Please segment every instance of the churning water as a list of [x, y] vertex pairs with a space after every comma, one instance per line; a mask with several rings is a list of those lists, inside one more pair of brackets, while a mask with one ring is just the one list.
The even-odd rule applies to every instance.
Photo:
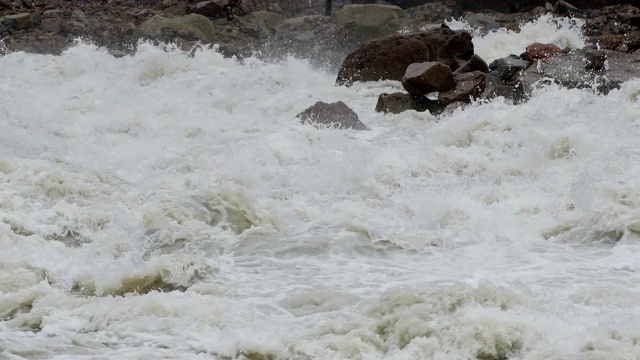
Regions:
[[[399, 82], [359, 83], [350, 88], [334, 87], [335, 71], [315, 69], [305, 61], [291, 58], [275, 64], [249, 58], [241, 63], [210, 50], [198, 51], [193, 58], [182, 52], [142, 44], [135, 56], [117, 59], [90, 45], [79, 44], [58, 57], [15, 53], [0, 58], [0, 358], [21, 359], [638, 359], [640, 348], [640, 81], [632, 80], [605, 97], [586, 90], [540, 89], [527, 104], [515, 106], [500, 98], [438, 118], [413, 111], [387, 116], [373, 111], [379, 93], [401, 90]], [[582, 46], [577, 28], [544, 17], [519, 34], [500, 32], [476, 38], [476, 51], [488, 59], [520, 52], [533, 41]], [[343, 101], [356, 111], [371, 131], [317, 129], [299, 124], [295, 115], [317, 101]]]

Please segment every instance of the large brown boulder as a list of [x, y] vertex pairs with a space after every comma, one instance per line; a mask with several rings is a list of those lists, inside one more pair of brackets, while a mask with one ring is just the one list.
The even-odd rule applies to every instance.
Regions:
[[453, 73], [447, 65], [437, 62], [411, 63], [407, 68], [405, 74], [402, 80], [403, 87], [414, 97], [421, 97], [431, 92], [440, 91], [444, 91], [450, 89], [455, 85]]
[[463, 31], [456, 31], [446, 28], [438, 28], [430, 30], [393, 35], [383, 38], [370, 41], [366, 43], [346, 57], [339, 71], [336, 84], [341, 85], [349, 85], [357, 81], [401, 80], [405, 73], [406, 68], [412, 63], [435, 62], [443, 62], [453, 70], [457, 70], [458, 64], [457, 59], [469, 60], [474, 53], [471, 35]]

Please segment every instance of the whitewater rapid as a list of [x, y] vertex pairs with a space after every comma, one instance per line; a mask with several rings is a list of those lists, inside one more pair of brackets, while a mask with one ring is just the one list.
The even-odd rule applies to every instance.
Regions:
[[[319, 69], [298, 58], [272, 63], [254, 59], [226, 59], [214, 49], [198, 50], [193, 57], [178, 50], [141, 44], [135, 56], [114, 58], [104, 50], [80, 43], [58, 57], [15, 53], [0, 58], [0, 356], [9, 359], [585, 359], [640, 359], [640, 164], [640, 80], [633, 80], [604, 97], [588, 91], [549, 87], [539, 90], [528, 103], [516, 106], [501, 98], [436, 118], [428, 113], [379, 114], [374, 111], [379, 93], [401, 91], [401, 84], [392, 81], [336, 87], [334, 70]], [[537, 41], [577, 47], [584, 44], [576, 24], [545, 18], [524, 27], [522, 33], [498, 32], [474, 39], [477, 52], [488, 60], [522, 51], [525, 45]], [[317, 101], [345, 101], [371, 131], [318, 129], [300, 124], [294, 116]]]

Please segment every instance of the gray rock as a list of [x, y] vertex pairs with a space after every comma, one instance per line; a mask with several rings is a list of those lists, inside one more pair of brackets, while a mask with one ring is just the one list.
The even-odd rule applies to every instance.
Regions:
[[82, 23], [86, 26], [90, 26], [91, 25], [91, 21], [87, 18], [84, 12], [78, 9], [77, 9], [73, 11], [71, 16], [72, 20], [78, 21]]
[[465, 65], [456, 70], [456, 73], [464, 73], [476, 71], [480, 71], [484, 73], [489, 73], [489, 68], [487, 64], [481, 57], [476, 54], [474, 54]]
[[380, 112], [398, 114], [408, 110], [414, 110], [420, 112], [428, 111], [433, 114], [436, 115], [443, 111], [444, 106], [437, 101], [424, 98], [416, 98], [406, 93], [399, 92], [389, 94], [385, 93], [380, 94], [376, 106], [375, 111]]
[[491, 73], [500, 79], [507, 82], [515, 79], [517, 75], [526, 69], [530, 66], [530, 62], [522, 59], [512, 54], [511, 56], [495, 60], [490, 64], [489, 68], [491, 71]]
[[139, 17], [145, 17], [149, 15], [150, 14], [150, 10], [148, 9], [144, 9], [140, 11], [134, 16]]
[[19, 13], [21, 14], [9, 15], [5, 16], [5, 22], [11, 24], [14, 28], [18, 30], [34, 26], [34, 21], [33, 16], [29, 13]]
[[62, 19], [58, 17], [46, 17], [48, 18], [43, 18], [40, 23], [40, 28], [45, 32], [49, 33], [56, 34], [60, 32], [62, 28]]
[[438, 96], [438, 101], [444, 105], [447, 105], [458, 101], [469, 102], [473, 99], [480, 98], [484, 95], [487, 75], [479, 71], [476, 71], [468, 73], [455, 74], [455, 79], [456, 83], [454, 88], [444, 92], [440, 92]]
[[270, 30], [275, 29], [279, 25], [283, 23], [285, 19], [282, 15], [276, 13], [265, 11], [254, 11], [247, 17], [250, 22]]
[[401, 30], [406, 23], [410, 22], [411, 17], [398, 6], [371, 4], [353, 4], [346, 5], [340, 10], [336, 12], [337, 29], [344, 41], [358, 43], [363, 43], [372, 39], [383, 37], [396, 33]]
[[578, 10], [576, 7], [565, 1], [557, 1], [555, 5], [555, 7], [556, 11], [560, 14], [566, 14], [572, 12], [578, 12]]
[[585, 61], [586, 59], [585, 69], [589, 70], [598, 71], [604, 68], [607, 57], [604, 51], [596, 50], [585, 50]]
[[224, 16], [223, 6], [228, 5], [229, 0], [215, 0], [213, 1], [202, 1], [197, 3], [194, 12], [197, 14], [209, 17], [220, 17]]
[[216, 32], [211, 22], [204, 16], [196, 14], [190, 14], [179, 18], [173, 18], [169, 19], [156, 15], [141, 24], [138, 28], [139, 32], [143, 35], [152, 38], [158, 38], [162, 36], [164, 32], [181, 32], [201, 41], [209, 43], [213, 42], [216, 38]]
[[490, 30], [498, 29], [500, 27], [496, 20], [496, 16], [491, 14], [477, 13], [470, 12], [466, 12], [463, 17], [470, 26], [475, 27], [481, 27]]
[[297, 115], [297, 116], [303, 124], [309, 124], [319, 128], [322, 127], [329, 127], [343, 129], [366, 130], [367, 128], [359, 119], [357, 114], [343, 102], [339, 101], [331, 104], [319, 101], [312, 106]]
[[62, 10], [56, 9], [48, 9], [50, 10], [45, 10], [43, 13], [43, 17], [60, 16], [62, 15]]
[[514, 85], [508, 85], [504, 84], [501, 80], [490, 75], [485, 75], [485, 89], [482, 98], [487, 99], [492, 99], [498, 97], [502, 97], [506, 99], [511, 100], [517, 104], [522, 102], [526, 98], [523, 89], [522, 84], [518, 83]]
[[539, 61], [537, 66], [533, 66], [522, 73], [519, 80], [528, 96], [537, 84], [543, 84], [550, 81], [567, 88], [589, 88], [607, 95], [611, 90], [620, 88], [621, 84], [634, 78], [640, 77], [640, 64], [635, 56], [611, 50], [602, 50], [607, 57], [606, 66], [597, 72], [587, 68], [587, 61], [586, 50], [575, 50], [571, 52]]
[[424, 62], [422, 63], [414, 63], [409, 65], [402, 80], [403, 87], [414, 97], [422, 97], [429, 93], [437, 91], [444, 91], [452, 88], [455, 84], [453, 74], [449, 66], [438, 62]]

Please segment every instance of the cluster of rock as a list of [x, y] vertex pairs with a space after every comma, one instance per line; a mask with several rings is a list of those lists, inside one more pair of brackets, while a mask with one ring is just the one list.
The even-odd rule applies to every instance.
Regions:
[[[386, 113], [400, 113], [407, 110], [426, 111], [436, 114], [461, 107], [475, 100], [486, 100], [498, 97], [503, 97], [517, 103], [527, 100], [536, 87], [552, 83], [568, 88], [585, 88], [603, 94], [619, 88], [622, 83], [640, 75], [640, 53], [631, 53], [635, 45], [627, 42], [624, 48], [616, 47], [614, 51], [607, 47], [599, 48], [589, 45], [583, 49], [564, 49], [552, 44], [535, 43], [527, 46], [523, 53], [494, 60], [489, 64], [474, 53], [471, 35], [463, 31], [454, 31], [443, 25], [441, 28], [388, 36], [366, 43], [346, 57], [338, 73], [336, 84], [349, 86], [355, 82], [390, 80], [401, 81], [406, 92], [379, 95], [376, 111]], [[322, 112], [314, 113], [314, 107], [307, 109], [303, 122], [323, 125], [330, 124], [334, 127], [366, 129], [364, 125], [358, 127], [341, 125], [340, 121], [332, 121], [327, 104], [322, 104]], [[627, 24], [635, 23], [638, 9], [627, 5], [602, 8], [602, 14], [619, 14], [622, 9], [628, 17]], [[548, 9], [555, 11], [559, 9], [566, 14], [582, 13], [565, 1], [560, 1]], [[343, 103], [340, 107], [341, 113], [345, 113]], [[611, 27], [609, 31], [618, 31], [616, 27]], [[638, 30], [631, 26], [632, 31]]]
[[[435, 114], [472, 102], [501, 96], [517, 102], [524, 101], [538, 84], [551, 81], [566, 87], [589, 88], [605, 94], [638, 73], [640, 50], [640, 9], [627, 4], [591, 9], [578, 8], [565, 1], [543, 4], [526, 13], [464, 12], [467, 2], [459, 0], [435, 1], [404, 10], [396, 6], [376, 4], [354, 5], [355, 0], [334, 0], [334, 16], [321, 16], [324, 0], [287, 1], [283, 0], [258, 0], [244, 1], [250, 6], [236, 13], [236, 19], [229, 22], [225, 8], [229, 0], [0, 0], [0, 51], [21, 51], [58, 54], [71, 45], [74, 38], [83, 37], [119, 56], [134, 52], [140, 37], [162, 42], [173, 42], [188, 51], [198, 44], [217, 44], [224, 55], [241, 57], [259, 52], [271, 57], [277, 54], [303, 56], [319, 64], [339, 67], [336, 84], [347, 86], [357, 81], [397, 80], [401, 82], [406, 91], [380, 95], [376, 111], [398, 113], [406, 110], [429, 111]], [[489, 32], [502, 27], [517, 30], [521, 23], [547, 13], [582, 19], [590, 45], [584, 49], [562, 49], [550, 44], [532, 44], [521, 54], [494, 60], [488, 64], [474, 53], [471, 35], [462, 31], [455, 31], [439, 24], [451, 16], [461, 16], [471, 25]], [[304, 123], [360, 129], [366, 128], [346, 105], [319, 103], [298, 117]]]

